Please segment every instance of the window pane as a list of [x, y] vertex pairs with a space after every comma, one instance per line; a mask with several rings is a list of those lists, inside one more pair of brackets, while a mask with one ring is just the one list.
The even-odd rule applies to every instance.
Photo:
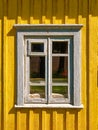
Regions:
[[30, 97], [33, 98], [45, 98], [45, 86], [30, 86]]
[[31, 57], [30, 58], [30, 81], [34, 83], [40, 83], [45, 82], [45, 56], [43, 57], [37, 56], [33, 56]]
[[66, 41], [62, 42], [62, 41], [59, 42], [55, 41], [57, 42], [53, 42], [52, 47], [52, 53], [68, 53], [68, 42]]
[[42, 43], [31, 43], [31, 52], [44, 52], [44, 44]]
[[58, 83], [67, 83], [68, 81], [68, 57], [52, 57], [52, 79], [53, 77], [52, 81]]
[[68, 86], [53, 86], [52, 89], [52, 97], [55, 98], [68, 98]]

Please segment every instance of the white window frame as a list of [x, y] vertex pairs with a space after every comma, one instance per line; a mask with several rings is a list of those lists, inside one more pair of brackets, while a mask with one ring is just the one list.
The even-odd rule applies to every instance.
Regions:
[[[45, 25], [41, 24], [37, 25], [32, 25], [26, 24], [28, 25], [23, 25], [15, 24], [14, 27], [16, 28], [17, 32], [17, 69], [17, 102], [16, 107], [30, 107], [37, 108], [35, 107], [42, 108], [44, 107], [49, 108], [83, 108], [83, 106], [81, 103], [81, 66], [81, 27], [84, 25], [78, 24], [68, 25], [64, 24], [58, 25]], [[57, 37], [55, 38], [62, 37], [72, 37], [73, 43], [73, 59], [74, 57], [73, 64], [73, 95], [71, 100], [70, 98], [70, 103], [60, 104], [51, 104], [47, 103], [45, 104], [41, 104], [25, 103], [24, 97], [25, 99], [25, 94], [26, 94], [24, 90], [25, 90], [25, 78], [26, 72], [30, 70], [26, 70], [25, 72], [25, 63], [24, 61], [25, 51], [24, 47], [25, 43], [25, 39], [26, 39], [30, 42], [32, 42], [32, 39], [34, 39], [37, 37], [42, 37], [42, 42], [44, 37]], [[51, 44], [51, 40], [49, 39], [48, 40]], [[51, 45], [50, 43], [49, 45]]]

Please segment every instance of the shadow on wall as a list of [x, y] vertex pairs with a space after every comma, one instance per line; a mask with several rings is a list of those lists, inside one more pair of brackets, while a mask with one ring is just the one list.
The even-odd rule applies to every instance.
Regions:
[[16, 20], [16, 23], [20, 22], [19, 21], [19, 19], [25, 21], [23, 22], [32, 23], [49, 23], [53, 24], [52, 23], [58, 22], [59, 24], [66, 23], [66, 20], [69, 19], [75, 19], [75, 20], [78, 24], [78, 20], [79, 16], [84, 17], [82, 18], [87, 18], [88, 15], [97, 16], [98, 16], [98, 12], [97, 9], [98, 5], [98, 1], [87, 1], [85, 2], [81, 0], [77, 0], [77, 3], [76, 0], [72, 1], [73, 0], [60, 0], [56, 1], [50, 0], [44, 1], [44, 2], [40, 0], [32, 0], [34, 1], [29, 0], [21, 1], [21, 0], [17, 2], [17, 0], [13, 1], [9, 1], [8, 3], [6, 2], [4, 6], [4, 11], [5, 11], [4, 15], [7, 16], [8, 19], [12, 19]]

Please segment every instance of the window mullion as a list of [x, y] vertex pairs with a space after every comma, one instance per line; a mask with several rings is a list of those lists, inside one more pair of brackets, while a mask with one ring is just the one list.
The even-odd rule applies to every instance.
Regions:
[[70, 42], [68, 40], [68, 99], [70, 102]]
[[51, 101], [52, 85], [52, 44], [50, 40], [50, 38], [48, 38], [48, 76], [47, 74], [48, 82], [48, 103], [52, 102]]

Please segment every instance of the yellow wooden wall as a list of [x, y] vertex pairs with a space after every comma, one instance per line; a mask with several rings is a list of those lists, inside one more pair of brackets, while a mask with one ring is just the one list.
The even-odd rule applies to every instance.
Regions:
[[[0, 130], [98, 130], [98, 0], [0, 0]], [[13, 27], [14, 24], [28, 24], [83, 24], [82, 33], [82, 39], [81, 37], [82, 42], [81, 47], [82, 53], [81, 76], [81, 93], [82, 101], [84, 108], [80, 110], [78, 109], [34, 109], [32, 108], [28, 109], [24, 108], [18, 109], [14, 107], [16, 100], [16, 47], [15, 30]]]

